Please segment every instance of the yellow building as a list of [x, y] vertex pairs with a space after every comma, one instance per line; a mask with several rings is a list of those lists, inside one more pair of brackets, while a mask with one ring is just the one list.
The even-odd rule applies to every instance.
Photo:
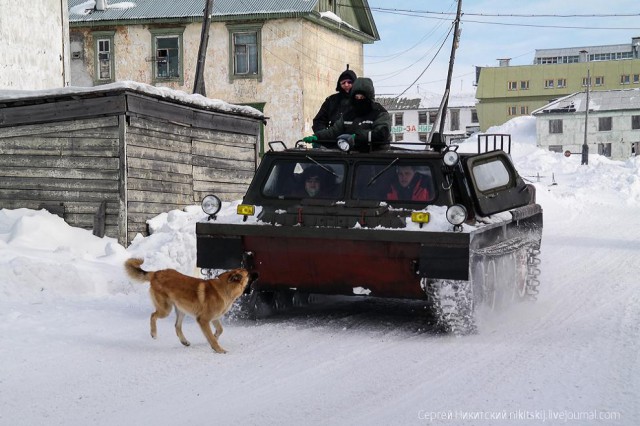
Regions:
[[532, 65], [511, 66], [508, 59], [499, 59], [499, 67], [476, 67], [476, 99], [478, 99], [477, 110], [481, 131], [485, 131], [492, 126], [500, 125], [517, 116], [526, 115], [558, 98], [574, 93], [584, 91], [587, 83], [587, 74], [591, 77], [591, 90], [610, 90], [636, 88], [640, 87], [640, 37], [634, 37], [630, 44], [609, 45], [537, 50]]

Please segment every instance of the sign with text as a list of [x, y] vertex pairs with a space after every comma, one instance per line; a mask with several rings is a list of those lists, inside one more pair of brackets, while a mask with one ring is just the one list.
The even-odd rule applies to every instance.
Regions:
[[393, 126], [391, 128], [391, 133], [395, 134], [409, 132], [413, 132], [426, 133], [430, 132], [432, 128], [432, 124], [424, 124], [426, 125], [421, 125]]

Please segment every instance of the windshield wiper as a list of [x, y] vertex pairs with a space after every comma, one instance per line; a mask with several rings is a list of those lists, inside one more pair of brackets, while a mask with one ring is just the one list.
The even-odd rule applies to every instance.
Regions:
[[331, 174], [338, 179], [339, 175], [329, 168], [320, 163], [308, 155], [305, 156], [305, 157], [323, 169], [327, 172]]
[[375, 181], [379, 177], [395, 164], [399, 159], [400, 158], [396, 158], [390, 162], [387, 166], [374, 176], [373, 176], [369, 182], [368, 181], [367, 187], [371, 186]]

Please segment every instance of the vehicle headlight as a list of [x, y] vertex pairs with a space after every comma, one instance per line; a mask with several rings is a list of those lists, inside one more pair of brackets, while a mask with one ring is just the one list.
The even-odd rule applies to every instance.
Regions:
[[459, 154], [454, 151], [450, 150], [446, 152], [445, 151], [443, 158], [444, 164], [450, 167], [451, 167], [457, 164], [459, 160]]
[[221, 208], [222, 202], [217, 196], [213, 195], [206, 195], [202, 200], [201, 205], [204, 212], [209, 215], [212, 216], [218, 213]]
[[449, 222], [454, 226], [458, 226], [465, 222], [467, 218], [467, 211], [465, 207], [459, 204], [451, 206], [447, 209], [446, 213], [446, 217]]
[[351, 149], [351, 145], [348, 140], [344, 139], [339, 139], [337, 142], [339, 149], [345, 152], [347, 152]]

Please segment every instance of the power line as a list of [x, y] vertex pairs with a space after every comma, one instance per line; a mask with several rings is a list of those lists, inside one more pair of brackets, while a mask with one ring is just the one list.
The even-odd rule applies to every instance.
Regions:
[[408, 91], [422, 76], [430, 66], [433, 62], [444, 45], [444, 44], [453, 30], [453, 25], [452, 25], [443, 42], [436, 53], [432, 59], [427, 65], [416, 79], [402, 92], [398, 95], [395, 97], [398, 98]]
[[[622, 17], [639, 17], [640, 13], [625, 13], [603, 14], [522, 14], [482, 13], [464, 12], [462, 16], [481, 16], [496, 17], [539, 18], [599, 18]], [[396, 14], [401, 15], [409, 15], [413, 16], [418, 15], [443, 15], [452, 16], [456, 14], [452, 12], [444, 12], [421, 10], [389, 8], [375, 7], [370, 7], [370, 10], [382, 13]]]
[[[412, 63], [408, 66], [400, 68], [396, 71], [392, 71], [388, 73], [382, 74], [372, 75], [371, 77], [385, 77], [387, 78], [378, 79], [378, 81], [383, 81], [396, 76], [401, 73], [411, 68], [415, 65], [422, 61], [426, 57], [430, 54], [430, 52], [438, 45], [433, 45], [427, 52]], [[451, 30], [444, 35], [444, 37], [440, 43], [440, 48], [439, 46], [436, 53], [434, 56], [439, 52], [442, 47], [442, 45], [446, 40]]]
[[425, 40], [435, 33], [435, 31], [441, 26], [441, 22], [438, 25], [433, 27], [432, 30], [427, 33], [416, 43], [410, 47], [406, 49], [396, 53], [389, 55], [382, 55], [378, 56], [372, 55], [362, 55], [365, 57], [386, 57], [390, 59], [388, 59], [369, 63], [372, 65], [387, 62], [396, 58], [399, 56], [412, 50], [422, 43]]
[[582, 26], [553, 25], [534, 24], [512, 23], [499, 22], [483, 21], [478, 21], [465, 19], [463, 22], [468, 23], [476, 23], [492, 25], [511, 26], [526, 27], [547, 28], [570, 29], [577, 29], [600, 30], [636, 30], [640, 29], [640, 27], [604, 27]]

